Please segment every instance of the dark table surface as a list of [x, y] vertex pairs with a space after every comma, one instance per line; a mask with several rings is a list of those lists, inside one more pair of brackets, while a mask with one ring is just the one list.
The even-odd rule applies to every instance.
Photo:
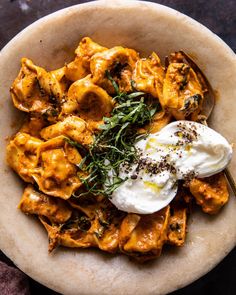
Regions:
[[[206, 26], [219, 36], [236, 52], [236, 0], [161, 0], [153, 1], [173, 8], [190, 16]], [[63, 8], [88, 1], [69, 0], [0, 0], [0, 50], [14, 36], [24, 28], [36, 20], [50, 13]], [[236, 249], [233, 249], [228, 255], [219, 265], [206, 275], [192, 284], [178, 291], [171, 293], [171, 295], [207, 295], [211, 294], [218, 295], [232, 295], [236, 294]], [[41, 294], [56, 295], [57, 293], [41, 285], [29, 278], [31, 294], [34, 295]], [[0, 260], [7, 262], [8, 264], [12, 264], [4, 254], [0, 252]]]

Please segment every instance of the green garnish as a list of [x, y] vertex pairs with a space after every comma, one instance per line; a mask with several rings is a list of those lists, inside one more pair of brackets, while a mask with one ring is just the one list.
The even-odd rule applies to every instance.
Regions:
[[[64, 139], [64, 140], [72, 146], [78, 149], [78, 150], [82, 150], [82, 151], [87, 153], [87, 151], [83, 145], [77, 142], [72, 140], [69, 138], [65, 136]], [[81, 163], [78, 165], [82, 166]]]
[[79, 229], [84, 232], [88, 231], [89, 230], [91, 226], [91, 222], [89, 218], [87, 216], [81, 215], [83, 216], [74, 216], [67, 221], [63, 224], [61, 226], [60, 230], [66, 230], [75, 228]]
[[[134, 92], [130, 94], [120, 92], [117, 83], [114, 81], [109, 72], [105, 73], [115, 89], [116, 94], [113, 98], [115, 105], [111, 113], [111, 117], [103, 117], [104, 124], [100, 126], [101, 132], [95, 137], [95, 141], [90, 147], [86, 157], [83, 161], [87, 163], [86, 169], [89, 175], [85, 178], [81, 179], [87, 191], [86, 193], [81, 193], [79, 196], [90, 193], [97, 195], [102, 194], [109, 197], [115, 189], [121, 185], [127, 178], [123, 179], [119, 177], [119, 169], [121, 164], [125, 163], [128, 165], [132, 164], [138, 158], [138, 154], [134, 144], [143, 137], [137, 134], [138, 128], [139, 128], [150, 122], [153, 116], [159, 107], [159, 103], [153, 104], [145, 103], [148, 98], [146, 94], [142, 92]], [[72, 143], [72, 145], [76, 147], [76, 144]]]

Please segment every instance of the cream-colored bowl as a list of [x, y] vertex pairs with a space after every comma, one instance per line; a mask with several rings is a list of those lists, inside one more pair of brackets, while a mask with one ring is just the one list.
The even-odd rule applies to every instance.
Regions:
[[[160, 258], [150, 263], [139, 265], [122, 255], [110, 255], [94, 250], [85, 250], [59, 249], [49, 256], [47, 249], [48, 245], [46, 232], [36, 220], [21, 213], [16, 208], [22, 193], [22, 184], [18, 177], [8, 168], [5, 162], [6, 137], [12, 134], [20, 125], [21, 114], [14, 110], [9, 94], [9, 89], [20, 68], [20, 59], [25, 56], [32, 59], [36, 63], [48, 69], [56, 68], [70, 60], [74, 49], [83, 36], [89, 36], [104, 46], [124, 45], [135, 49], [146, 55], [154, 50], [162, 57], [173, 51], [181, 49], [195, 57], [198, 64], [205, 72], [217, 94], [218, 99], [210, 125], [220, 132], [232, 142], [236, 142], [235, 122], [236, 106], [236, 57], [230, 48], [221, 40], [206, 28], [190, 18], [176, 11], [163, 6], [146, 2], [126, 1], [100, 1], [71, 7], [57, 12], [39, 20], [18, 34], [0, 53], [0, 95], [1, 157], [0, 161], [1, 169], [0, 184], [1, 188], [0, 203], [0, 247], [5, 254], [10, 257], [19, 268], [36, 280], [52, 289], [65, 294], [164, 294], [189, 284], [210, 270], [235, 246], [236, 236], [236, 200], [233, 196], [218, 216], [210, 217], [200, 211], [190, 215], [187, 240], [184, 248], [172, 250], [166, 249]], [[236, 152], [231, 165], [232, 174], [236, 177]]]

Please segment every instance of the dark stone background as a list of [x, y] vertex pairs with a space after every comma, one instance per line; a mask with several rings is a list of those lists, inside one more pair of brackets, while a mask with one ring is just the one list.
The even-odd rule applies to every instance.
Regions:
[[[219, 36], [236, 52], [236, 0], [161, 0], [151, 1], [169, 6], [194, 18], [206, 26]], [[24, 28], [36, 20], [50, 13], [68, 6], [89, 1], [69, 0], [0, 0], [0, 49], [14, 36]], [[189, 286], [175, 292], [170, 295], [212, 295], [232, 295], [236, 294], [236, 249], [234, 249], [218, 266], [209, 273]], [[50, 295], [58, 294], [48, 289], [29, 278], [31, 293], [33, 295], [41, 294]], [[7, 262], [8, 264], [12, 264], [3, 253], [0, 252], [0, 260]]]

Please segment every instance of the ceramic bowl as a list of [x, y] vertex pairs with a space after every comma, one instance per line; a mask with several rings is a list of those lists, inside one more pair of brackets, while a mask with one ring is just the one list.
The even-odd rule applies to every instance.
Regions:
[[[202, 25], [190, 18], [174, 10], [160, 5], [147, 2], [125, 1], [98, 1], [75, 6], [61, 10], [37, 21], [17, 35], [0, 53], [0, 124], [1, 128], [0, 161], [1, 174], [0, 181], [1, 192], [0, 201], [0, 248], [19, 268], [34, 279], [54, 290], [64, 294], [156, 294], [165, 294], [193, 282], [213, 268], [235, 246], [236, 236], [236, 198], [231, 196], [230, 201], [217, 216], [211, 217], [197, 210], [190, 216], [186, 244], [178, 249], [165, 249], [161, 257], [149, 263], [140, 265], [123, 255], [109, 255], [92, 249], [78, 250], [60, 248], [50, 255], [47, 250], [48, 244], [46, 232], [38, 221], [21, 213], [17, 208], [23, 189], [22, 181], [6, 166], [5, 157], [6, 138], [14, 133], [20, 126], [22, 114], [15, 110], [10, 98], [9, 89], [20, 68], [20, 60], [23, 56], [30, 58], [37, 64], [50, 70], [61, 66], [73, 58], [73, 52], [82, 37], [88, 36], [106, 47], [121, 45], [135, 49], [146, 56], [155, 50], [162, 58], [171, 52], [181, 49], [190, 54], [205, 73], [217, 94], [217, 103], [209, 124], [232, 142], [236, 142], [235, 124], [236, 104], [236, 58], [234, 53], [223, 41]], [[230, 166], [232, 174], [236, 177], [236, 152]]]

